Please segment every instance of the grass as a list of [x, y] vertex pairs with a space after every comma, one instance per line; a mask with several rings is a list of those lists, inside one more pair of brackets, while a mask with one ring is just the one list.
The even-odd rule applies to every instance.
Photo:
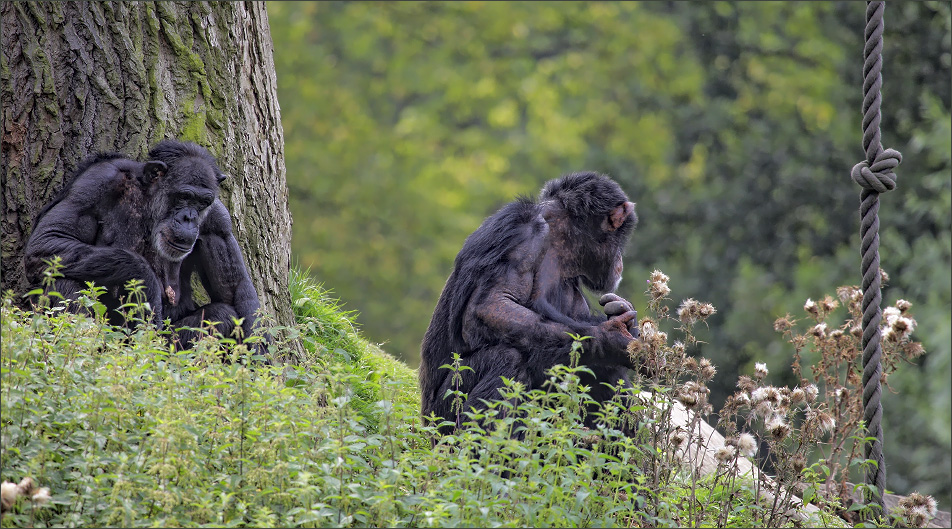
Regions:
[[320, 285], [314, 282], [305, 270], [292, 269], [289, 283], [296, 319], [299, 326], [297, 335], [304, 345], [307, 359], [303, 364], [318, 372], [332, 365], [349, 366], [351, 372], [359, 375], [353, 381], [354, 405], [365, 418], [367, 426], [372, 430], [376, 429], [376, 416], [370, 408], [384, 397], [381, 388], [389, 385], [400, 390], [390, 390], [387, 396], [396, 400], [400, 406], [419, 409], [420, 403], [417, 377], [416, 372], [361, 336], [354, 324], [355, 311], [344, 311], [338, 301]]

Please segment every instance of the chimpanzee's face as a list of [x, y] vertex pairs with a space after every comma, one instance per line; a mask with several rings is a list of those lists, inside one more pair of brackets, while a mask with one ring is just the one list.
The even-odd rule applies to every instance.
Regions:
[[153, 229], [153, 240], [156, 249], [161, 256], [172, 261], [181, 261], [193, 250], [200, 233], [200, 228], [218, 195], [220, 175], [217, 168], [201, 157], [183, 157], [170, 164], [167, 173], [155, 189], [152, 209], [155, 215], [156, 222]]
[[630, 235], [637, 222], [637, 216], [632, 202], [625, 201], [612, 208], [606, 213], [593, 216], [589, 229], [592, 234], [591, 238], [581, 239], [586, 242], [580, 245], [579, 251], [583, 258], [583, 271], [581, 279], [585, 286], [598, 293], [614, 292], [618, 287], [622, 279], [624, 250]]

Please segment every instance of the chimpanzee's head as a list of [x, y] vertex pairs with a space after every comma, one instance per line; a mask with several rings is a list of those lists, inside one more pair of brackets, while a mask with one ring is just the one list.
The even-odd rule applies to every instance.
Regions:
[[149, 182], [150, 210], [153, 219], [152, 237], [155, 248], [162, 257], [171, 261], [181, 261], [191, 252], [199, 236], [200, 228], [219, 193], [219, 185], [226, 177], [219, 168], [215, 159], [203, 148], [193, 143], [165, 140], [156, 145], [149, 153], [150, 160], [164, 162], [168, 168], [165, 174]]
[[618, 184], [606, 176], [595, 172], [583, 172], [569, 174], [547, 182], [540, 193], [540, 200], [544, 208], [544, 216], [551, 229], [552, 244], [558, 246], [563, 262], [587, 287], [598, 293], [613, 292], [622, 278], [623, 264], [622, 256], [629, 237], [638, 220], [632, 203]]

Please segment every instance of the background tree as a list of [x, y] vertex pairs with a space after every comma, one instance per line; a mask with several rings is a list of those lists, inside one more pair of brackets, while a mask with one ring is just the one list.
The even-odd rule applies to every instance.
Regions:
[[2, 289], [26, 290], [22, 261], [23, 248], [37, 213], [58, 190], [79, 161], [97, 151], [118, 151], [139, 159], [163, 137], [193, 141], [209, 149], [229, 177], [224, 183], [221, 198], [232, 214], [234, 229], [265, 311], [285, 325], [293, 319], [288, 288], [291, 220], [286, 189], [282, 132], [268, 19], [264, 3], [148, 2], [2, 2], [2, 166]]
[[[733, 387], [738, 373], [751, 373], [754, 361], [767, 361], [773, 375], [790, 375], [791, 348], [771, 326], [774, 319], [788, 312], [802, 319], [804, 300], [820, 298], [842, 284], [860, 284], [859, 191], [848, 172], [863, 157], [861, 123], [864, 4], [833, 2], [553, 2], [269, 3], [285, 129], [291, 208], [297, 220], [292, 246], [296, 260], [356, 311], [367, 335], [413, 366], [418, 362], [419, 343], [456, 253], [483, 218], [518, 193], [535, 194], [543, 182], [565, 172], [587, 169], [611, 173], [636, 202], [641, 221], [630, 243], [620, 292], [644, 311], [644, 281], [655, 266], [669, 274], [677, 299], [691, 297], [712, 302], [717, 308], [702, 350], [720, 366], [712, 397], [716, 406]], [[952, 27], [948, 2], [907, 2], [887, 5], [884, 59], [883, 143], [904, 153], [897, 190], [882, 197], [881, 260], [891, 279], [884, 292], [884, 304], [904, 297], [912, 302], [927, 356], [891, 376], [883, 401], [890, 489], [934, 493], [946, 509], [952, 505], [950, 379], [952, 372], [952, 225], [952, 158], [949, 122]]]

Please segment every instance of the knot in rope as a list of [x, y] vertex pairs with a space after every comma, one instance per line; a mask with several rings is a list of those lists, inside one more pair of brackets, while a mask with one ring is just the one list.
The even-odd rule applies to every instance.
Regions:
[[893, 170], [901, 163], [902, 157], [901, 153], [893, 149], [887, 149], [877, 154], [871, 167], [865, 160], [852, 167], [851, 178], [865, 190], [874, 191], [881, 193], [893, 190], [896, 186], [896, 176]]

